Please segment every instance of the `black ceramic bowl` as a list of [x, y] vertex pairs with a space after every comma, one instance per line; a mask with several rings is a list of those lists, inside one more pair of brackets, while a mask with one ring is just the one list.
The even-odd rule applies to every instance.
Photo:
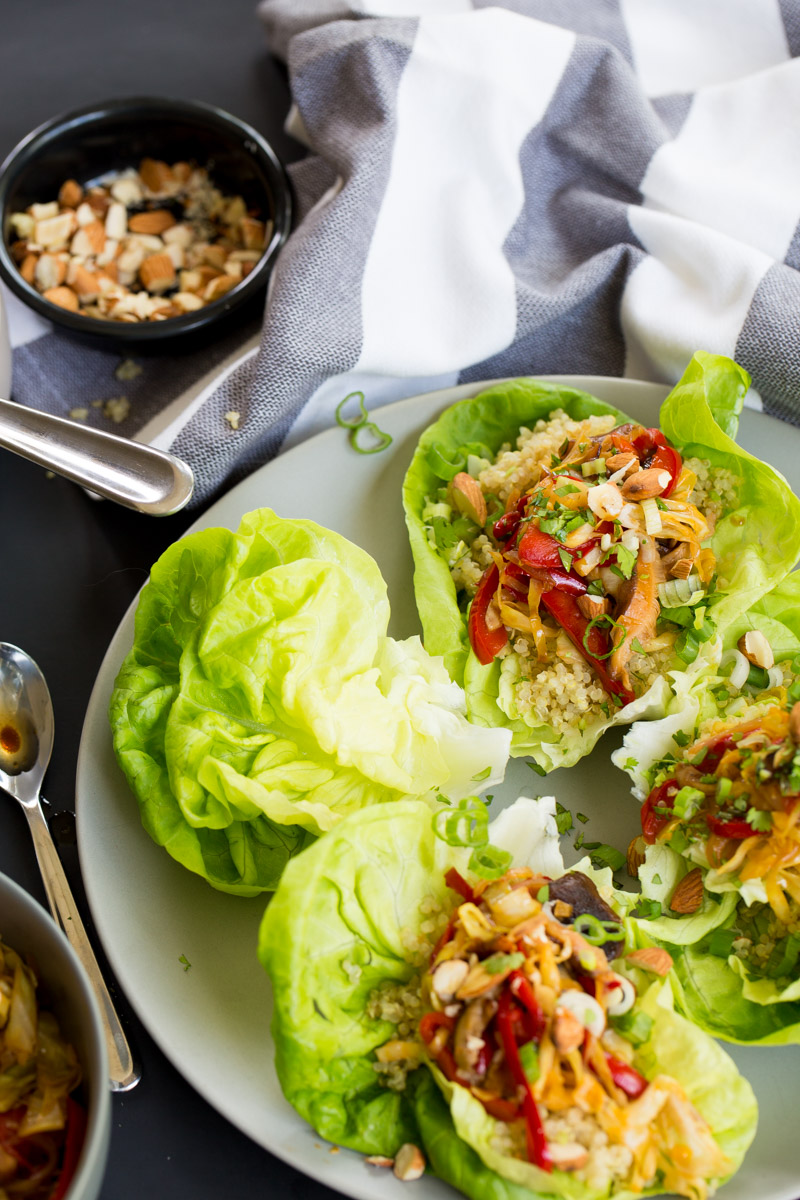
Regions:
[[[134, 97], [91, 105], [54, 118], [23, 138], [0, 167], [0, 276], [20, 298], [47, 319], [75, 333], [102, 340], [141, 344], [156, 343], [215, 325], [264, 290], [273, 261], [288, 234], [291, 222], [291, 195], [285, 171], [268, 142], [251, 127], [230, 114], [206, 104], [156, 97]], [[245, 278], [220, 299], [194, 311], [159, 321], [143, 321], [136, 324], [90, 317], [54, 305], [24, 280], [8, 249], [14, 236], [9, 224], [11, 213], [23, 211], [31, 204], [54, 200], [63, 182], [72, 178], [85, 185], [111, 173], [137, 166], [145, 156], [171, 162], [188, 161], [207, 168], [212, 181], [225, 195], [241, 195], [247, 206], [273, 222], [273, 233], [261, 259]]]

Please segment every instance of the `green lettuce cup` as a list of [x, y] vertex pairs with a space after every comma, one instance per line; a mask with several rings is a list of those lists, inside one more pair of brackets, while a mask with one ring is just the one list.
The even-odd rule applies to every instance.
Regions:
[[371, 557], [344, 538], [309, 521], [280, 519], [268, 508], [245, 515], [237, 531], [215, 528], [193, 533], [171, 546], [156, 563], [137, 606], [134, 643], [116, 679], [109, 711], [115, 754], [139, 803], [144, 828], [177, 861], [223, 891], [249, 896], [275, 887], [288, 860], [321, 833], [358, 808], [411, 796], [435, 797], [443, 787], [456, 800], [503, 778], [509, 740], [507, 732], [473, 728], [466, 719], [463, 692], [415, 637], [400, 642], [386, 636], [389, 614], [385, 583]]
[[[416, 1145], [434, 1173], [475, 1199], [562, 1196], [572, 1200], [657, 1193], [675, 1188], [690, 1196], [704, 1196], [738, 1168], [756, 1129], [756, 1104], [750, 1087], [718, 1044], [675, 1011], [666, 955], [635, 952], [634, 919], [623, 915], [636, 899], [613, 891], [610, 870], [595, 872], [586, 862], [565, 875], [558, 851], [554, 800], [519, 800], [489, 828], [495, 851], [511, 845], [529, 864], [514, 858], [510, 876], [497, 867], [491, 882], [470, 870], [468, 849], [442, 841], [440, 820], [419, 800], [366, 809], [345, 819], [289, 865], [261, 923], [258, 954], [274, 985], [273, 1035], [278, 1076], [286, 1098], [321, 1136], [361, 1153], [395, 1158], [402, 1146]], [[534, 974], [513, 942], [543, 956], [561, 947], [546, 976]], [[568, 1103], [579, 1087], [584, 1108]]]
[[585, 393], [532, 379], [516, 379], [452, 406], [422, 435], [403, 486], [406, 519], [415, 566], [414, 587], [427, 649], [443, 656], [451, 677], [464, 684], [470, 720], [512, 730], [512, 755], [530, 756], [545, 770], [575, 764], [611, 725], [661, 717], [669, 695], [667, 672], [715, 659], [725, 629], [788, 573], [800, 553], [800, 505], [783, 478], [732, 441], [750, 377], [730, 359], [698, 352], [661, 408], [660, 429], [644, 430], [619, 410]]
[[[718, 1037], [741, 1043], [779, 1044], [800, 1042], [800, 834], [795, 832], [800, 811], [800, 576], [795, 572], [729, 627], [720, 668], [698, 672], [691, 684], [675, 676], [668, 715], [659, 722], [633, 725], [612, 760], [629, 774], [642, 805], [639, 850], [645, 857], [638, 870], [647, 919], [639, 921], [638, 937], [667, 948], [675, 960], [674, 987], [677, 1007], [703, 1028]], [[745, 659], [744, 649], [763, 665]]]

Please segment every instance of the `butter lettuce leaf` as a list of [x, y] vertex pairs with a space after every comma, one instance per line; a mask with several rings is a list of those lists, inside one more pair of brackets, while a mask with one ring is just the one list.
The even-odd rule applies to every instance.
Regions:
[[358, 808], [416, 795], [434, 797], [442, 788], [452, 800], [460, 798], [502, 779], [510, 739], [507, 732], [473, 728], [466, 720], [464, 694], [414, 637], [401, 642], [386, 637], [389, 609], [384, 581], [370, 556], [340, 536], [307, 521], [281, 519], [264, 508], [245, 516], [237, 532], [214, 528], [192, 534], [170, 547], [155, 565], [137, 607], [134, 644], [117, 677], [109, 711], [116, 756], [138, 800], [145, 828], [174, 858], [222, 890], [250, 896], [274, 888], [287, 861], [309, 841]]
[[[434, 1172], [475, 1200], [521, 1200], [532, 1194], [590, 1200], [606, 1195], [561, 1170], [545, 1176], [535, 1166], [499, 1153], [493, 1140], [495, 1122], [465, 1088], [448, 1083], [427, 1060], [408, 1076], [405, 1091], [395, 1092], [379, 1085], [374, 1051], [389, 1039], [409, 1036], [397, 1027], [408, 1011], [396, 1006], [418, 982], [435, 941], [459, 898], [445, 887], [443, 873], [452, 865], [468, 876], [467, 851], [448, 846], [434, 836], [430, 808], [418, 801], [404, 801], [352, 814], [289, 864], [264, 916], [259, 936], [259, 957], [271, 979], [274, 993], [273, 1030], [278, 1077], [286, 1097], [321, 1135], [364, 1153], [392, 1154], [405, 1139], [421, 1145]], [[756, 1107], [751, 1088], [719, 1046], [675, 1011], [669, 985], [620, 964], [639, 989], [638, 1006], [653, 1020], [646, 1039], [636, 1050], [636, 1065], [650, 1079], [659, 1074], [674, 1074], [707, 1120], [733, 1172], [755, 1133]], [[551, 824], [554, 802], [547, 796], [538, 802], [520, 798], [507, 819], [497, 818], [488, 829], [493, 843], [516, 842], [516, 865], [522, 865], [526, 852], [555, 866]], [[636, 897], [620, 902], [609, 871], [592, 872], [605, 897], [624, 910]], [[547, 846], [520, 845], [515, 833], [523, 827], [526, 812]]]
[[[619, 423], [630, 419], [623, 413], [584, 393], [525, 378], [497, 385], [446, 410], [421, 436], [404, 484], [404, 506], [415, 567], [414, 586], [427, 649], [443, 656], [452, 677], [465, 685], [469, 717], [480, 725], [508, 727], [512, 732], [512, 756], [531, 756], [546, 770], [572, 765], [591, 750], [604, 731], [613, 725], [662, 718], [671, 695], [667, 679], [661, 677], [640, 699], [621, 710], [578, 720], [564, 735], [543, 719], [519, 711], [515, 699], [515, 656], [482, 665], [471, 650], [467, 630], [467, 609], [461, 605], [445, 557], [428, 541], [424, 512], [443, 482], [440, 465], [458, 461], [470, 446], [483, 446], [493, 457], [504, 442], [514, 443], [521, 425], [530, 427], [559, 407], [578, 420], [593, 414], [614, 412]], [[740, 448], [732, 439], [750, 379], [746, 372], [727, 357], [698, 353], [662, 406], [659, 425], [685, 457], [697, 457], [731, 472], [731, 496], [710, 541], [718, 560], [718, 583], [710, 611], [719, 634], [790, 571], [800, 554], [800, 505], [781, 475]], [[702, 644], [698, 664], [713, 666], [719, 655], [718, 639]], [[686, 667], [677, 657], [670, 666], [682, 672]]]

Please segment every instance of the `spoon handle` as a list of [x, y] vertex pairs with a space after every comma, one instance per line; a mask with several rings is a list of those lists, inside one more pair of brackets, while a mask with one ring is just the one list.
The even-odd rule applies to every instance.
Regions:
[[134, 1062], [111, 997], [102, 976], [40, 805], [36, 803], [23, 805], [28, 821], [42, 877], [53, 918], [66, 935], [89, 977], [100, 1005], [110, 1066], [110, 1086], [113, 1091], [128, 1091], [140, 1081], [140, 1073]]
[[155, 516], [169, 515], [178, 511], [189, 501], [194, 485], [194, 476], [188, 464], [169, 453], [144, 444], [0, 398], [0, 446], [80, 484], [95, 493], [129, 508]]

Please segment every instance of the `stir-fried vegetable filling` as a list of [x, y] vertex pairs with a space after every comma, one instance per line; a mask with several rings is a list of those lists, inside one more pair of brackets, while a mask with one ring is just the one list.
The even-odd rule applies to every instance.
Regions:
[[81, 1071], [74, 1048], [63, 1038], [54, 1014], [37, 1008], [35, 975], [14, 950], [0, 942], [0, 1193], [5, 1197], [25, 1196], [29, 1200], [58, 1200], [65, 1192], [77, 1162], [85, 1126], [85, 1111], [69, 1096], [81, 1080]]
[[485, 665], [513, 651], [542, 666], [579, 655], [588, 664], [612, 706], [624, 707], [645, 689], [640, 657], [667, 651], [690, 661], [714, 630], [705, 605], [714, 587], [715, 556], [706, 545], [721, 507], [695, 486], [698, 478], [660, 431], [628, 423], [614, 427], [613, 417], [592, 417], [580, 422], [568, 421], [563, 413], [553, 413], [549, 422], [540, 422], [530, 441], [552, 428], [565, 431], [557, 450], [528, 461], [527, 476], [506, 490], [500, 482], [507, 471], [502, 453], [494, 465], [476, 459], [477, 476], [462, 471], [452, 478], [442, 502], [429, 508], [430, 535], [437, 543], [447, 536], [447, 517], [483, 528], [483, 536], [472, 541], [471, 564], [487, 563], [476, 586], [459, 557], [451, 564], [455, 581], [474, 593], [468, 621], [470, 644], [479, 661]]
[[[497, 1122], [495, 1140], [498, 1150], [548, 1171], [567, 1171], [597, 1190], [641, 1190], [658, 1182], [665, 1190], [700, 1199], [708, 1193], [709, 1182], [731, 1169], [706, 1123], [674, 1078], [661, 1074], [649, 1079], [636, 1067], [636, 1043], [646, 1041], [652, 1021], [644, 1012], [635, 1013], [636, 990], [631, 980], [610, 966], [624, 946], [620, 922], [587, 877], [575, 871], [553, 881], [521, 867], [494, 881], [480, 881], [474, 888], [452, 868], [445, 878], [462, 899], [434, 950], [422, 984], [423, 1013], [418, 1031], [429, 1057], [448, 1080], [467, 1088]], [[669, 955], [657, 950], [663, 959], [650, 965], [662, 974], [670, 967]], [[391, 1051], [391, 1042], [378, 1053], [384, 1060]]]
[[800, 702], [787, 701], [767, 708], [762, 714], [704, 738], [687, 747], [685, 762], [668, 763], [656, 773], [654, 786], [642, 807], [642, 830], [646, 843], [664, 842], [714, 871], [715, 882], [727, 877], [742, 884], [755, 880], [762, 880], [769, 905], [780, 922], [787, 925], [797, 920], [800, 901]]

